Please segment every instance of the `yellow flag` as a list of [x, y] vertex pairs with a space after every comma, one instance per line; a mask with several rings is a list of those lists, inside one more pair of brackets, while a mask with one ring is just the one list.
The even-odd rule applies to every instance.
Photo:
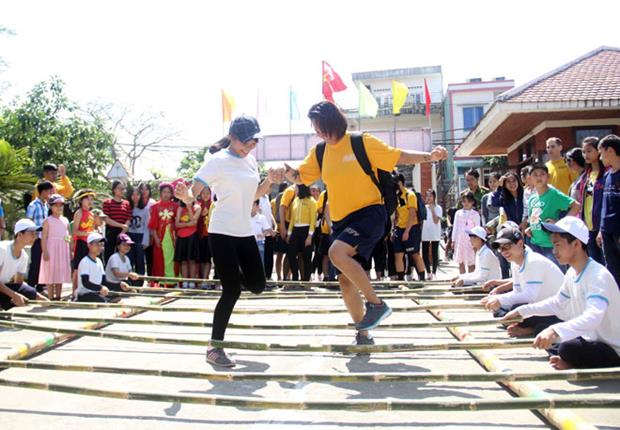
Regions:
[[393, 114], [396, 115], [400, 114], [400, 112], [406, 100], [409, 91], [406, 85], [398, 81], [392, 80], [392, 86], [393, 108]]
[[361, 81], [357, 83], [359, 94], [359, 113], [360, 117], [367, 117], [374, 118], [377, 116], [378, 108], [378, 104], [375, 98], [370, 91]]
[[222, 88], [221, 92], [222, 104], [222, 116], [223, 122], [230, 122], [232, 119], [233, 112], [236, 106], [234, 98]]

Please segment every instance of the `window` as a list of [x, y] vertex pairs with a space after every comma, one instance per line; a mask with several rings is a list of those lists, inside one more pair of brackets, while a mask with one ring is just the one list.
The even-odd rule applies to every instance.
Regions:
[[614, 134], [612, 128], [606, 127], [599, 128], [577, 129], [575, 131], [575, 140], [576, 144], [580, 146], [583, 141], [586, 137], [597, 137], [600, 139], [610, 134]]
[[475, 106], [471, 107], [463, 107], [463, 128], [466, 132], [472, 129], [478, 124], [484, 113], [483, 106]]

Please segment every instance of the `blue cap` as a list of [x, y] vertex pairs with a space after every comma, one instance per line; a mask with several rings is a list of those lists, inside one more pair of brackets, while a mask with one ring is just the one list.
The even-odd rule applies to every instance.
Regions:
[[263, 137], [260, 132], [260, 128], [258, 123], [256, 119], [250, 116], [242, 116], [234, 119], [231, 123], [229, 129], [229, 134], [233, 135], [239, 139], [243, 143], [244, 143], [252, 139], [262, 139]]

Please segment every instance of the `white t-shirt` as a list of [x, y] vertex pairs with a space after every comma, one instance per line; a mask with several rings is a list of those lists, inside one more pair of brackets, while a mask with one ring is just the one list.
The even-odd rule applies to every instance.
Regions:
[[464, 280], [464, 285], [470, 285], [496, 279], [502, 279], [501, 269], [499, 261], [497, 257], [487, 245], [485, 245], [476, 252], [475, 261], [475, 270], [470, 273], [460, 275], [460, 279]]
[[209, 233], [223, 234], [238, 237], [245, 237], [252, 236], [251, 217], [251, 210], [259, 183], [259, 177], [256, 160], [251, 154], [245, 157], [240, 157], [234, 154], [227, 148], [209, 156], [196, 174], [194, 179], [210, 187], [213, 193], [217, 195], [217, 203], [209, 222]]
[[[272, 215], [271, 208], [271, 204], [268, 196], [262, 196], [259, 200], [259, 204], [260, 212], [267, 220], [271, 225], [272, 223], [273, 218]], [[274, 228], [275, 226], [273, 225], [269, 228]]]
[[564, 276], [558, 267], [553, 262], [542, 255], [533, 251], [529, 247], [525, 247], [525, 258], [523, 263], [520, 267], [516, 263], [511, 263], [513, 286], [513, 291], [503, 294], [497, 295], [497, 297], [503, 307], [507, 308], [515, 305], [539, 302], [548, 298], [556, 294], [562, 284]]
[[89, 256], [85, 256], [80, 262], [78, 266], [78, 286], [76, 291], [78, 295], [96, 292], [85, 287], [82, 282], [82, 275], [89, 275], [89, 281], [94, 284], [101, 285], [105, 271], [102, 261], [98, 257], [95, 261]]
[[620, 323], [618, 318], [620, 314], [620, 292], [614, 278], [606, 268], [590, 258], [583, 271], [578, 275], [572, 267], [567, 271], [562, 286], [557, 294], [542, 302], [524, 306], [518, 308], [519, 313], [524, 317], [535, 315], [556, 315], [566, 321], [551, 326], [563, 342], [576, 338], [580, 336], [589, 341], [599, 341], [611, 346], [620, 356]]
[[28, 263], [29, 259], [27, 254], [24, 249], [22, 249], [19, 257], [15, 258], [13, 255], [13, 241], [0, 241], [0, 282], [5, 284], [10, 282], [13, 277], [17, 274], [27, 275], [28, 269]]
[[132, 271], [131, 259], [127, 256], [124, 257], [124, 262], [119, 252], [113, 254], [107, 262], [105, 272], [106, 280], [117, 283], [128, 279], [127, 277], [121, 278], [117, 278], [113, 273], [112, 269], [116, 269], [122, 272], [128, 273]]
[[258, 213], [253, 217], [251, 218], [252, 230], [255, 237], [257, 241], [265, 239], [264, 231], [272, 229], [271, 225], [265, 216], [259, 213]]
[[426, 204], [426, 211], [427, 215], [425, 221], [422, 226], [421, 241], [441, 241], [441, 221], [440, 219], [443, 215], [441, 206], [435, 205], [434, 210], [436, 215], [439, 219], [437, 223], [434, 224], [430, 206]]

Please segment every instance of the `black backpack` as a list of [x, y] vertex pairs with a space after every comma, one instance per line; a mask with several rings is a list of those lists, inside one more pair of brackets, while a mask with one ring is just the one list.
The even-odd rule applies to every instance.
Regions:
[[413, 192], [415, 193], [417, 200], [417, 211], [418, 221], [421, 225], [423, 223], [422, 222], [426, 220], [427, 215], [427, 211], [424, 200], [423, 200], [422, 196], [419, 192], [415, 191]]
[[[364, 146], [362, 133], [351, 133], [351, 142], [353, 151], [357, 161], [365, 173], [369, 176], [380, 192], [384, 201], [384, 205], [389, 217], [393, 214], [397, 206], [397, 199], [395, 183], [391, 173], [380, 169], [377, 170], [377, 175], [374, 174]], [[322, 165], [326, 142], [320, 142], [316, 147], [316, 155], [320, 170], [322, 170]]]

